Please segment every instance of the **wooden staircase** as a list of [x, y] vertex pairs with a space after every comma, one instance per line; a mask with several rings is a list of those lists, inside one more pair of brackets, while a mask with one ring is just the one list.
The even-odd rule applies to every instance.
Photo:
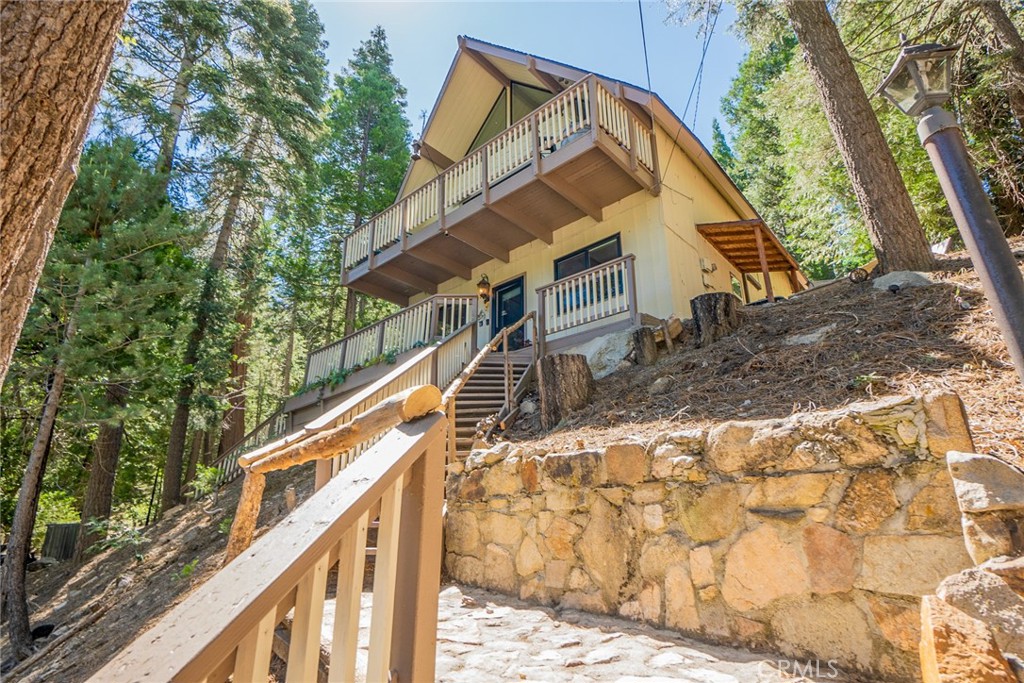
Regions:
[[[479, 421], [498, 414], [506, 401], [506, 391], [504, 361], [501, 355], [493, 355], [484, 359], [475, 373], [466, 383], [456, 397], [455, 416], [456, 452], [460, 458], [465, 457], [471, 449]], [[511, 387], [516, 387], [529, 367], [532, 359], [528, 356], [520, 358], [511, 358], [510, 363], [512, 370]]]

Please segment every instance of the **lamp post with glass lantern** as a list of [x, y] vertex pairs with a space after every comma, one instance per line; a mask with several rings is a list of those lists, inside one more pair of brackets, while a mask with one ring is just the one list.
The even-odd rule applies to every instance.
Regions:
[[961, 235], [966, 245], [1020, 379], [1024, 384], [1024, 280], [975, 169], [970, 162], [966, 145], [957, 121], [943, 106], [951, 96], [951, 57], [959, 47], [934, 44], [908, 45], [905, 36], [901, 35], [902, 47], [896, 63], [876, 91], [909, 116], [919, 117], [918, 132], [921, 141], [930, 158]]

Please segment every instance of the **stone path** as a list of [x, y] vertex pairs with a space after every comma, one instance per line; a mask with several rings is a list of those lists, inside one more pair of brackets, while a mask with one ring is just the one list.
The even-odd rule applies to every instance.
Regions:
[[[705, 644], [635, 622], [569, 610], [553, 610], [476, 588], [447, 586], [440, 593], [437, 672], [436, 681], [446, 683], [474, 683], [520, 681], [643, 683], [792, 683], [814, 681], [851, 681], [822, 662], [817, 675], [793, 675], [793, 661], [740, 649]], [[360, 634], [359, 670], [365, 668], [371, 594], [364, 592]], [[334, 600], [327, 602], [323, 631], [326, 643], [333, 630]], [[798, 662], [799, 667], [815, 666], [813, 662]]]

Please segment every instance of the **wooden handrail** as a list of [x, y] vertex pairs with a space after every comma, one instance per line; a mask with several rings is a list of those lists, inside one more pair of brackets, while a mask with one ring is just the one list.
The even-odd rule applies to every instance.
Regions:
[[431, 384], [410, 388], [392, 395], [342, 425], [318, 431], [302, 431], [292, 440], [262, 454], [257, 460], [249, 459], [249, 464], [244, 467], [246, 474], [236, 512], [232, 522], [224, 565], [228, 564], [251, 544], [265, 486], [265, 473], [281, 470], [311, 461], [332, 458], [403, 422], [408, 422], [434, 411], [440, 406], [440, 391]]
[[325, 485], [283, 523], [268, 531], [230, 565], [212, 577], [89, 679], [95, 683], [127, 681], [226, 681], [232, 674], [236, 681], [267, 680], [274, 628], [294, 606], [287, 680], [316, 680], [316, 666], [328, 571], [334, 563], [339, 567], [334, 638], [331, 648], [331, 680], [355, 680], [354, 664], [359, 620], [358, 592], [362, 588], [366, 523], [371, 510], [380, 505], [381, 525], [373, 590], [367, 680], [387, 680], [392, 670], [399, 681], [426, 681], [434, 679], [438, 587], [440, 583], [445, 417], [435, 412], [421, 420], [392, 429], [368, 454]]
[[536, 292], [540, 293], [575, 279], [581, 278], [593, 273], [610, 267], [621, 262], [632, 260], [636, 258], [634, 254], [628, 254], [587, 269], [536, 288]]

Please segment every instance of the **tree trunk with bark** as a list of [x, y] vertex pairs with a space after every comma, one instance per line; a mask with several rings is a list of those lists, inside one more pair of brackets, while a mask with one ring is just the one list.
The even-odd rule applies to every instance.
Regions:
[[[100, 425], [97, 437], [93, 445], [93, 456], [82, 506], [81, 515], [82, 526], [79, 532], [74, 555], [74, 562], [82, 562], [91, 546], [105, 538], [107, 533], [97, 530], [88, 532], [85, 525], [92, 520], [103, 521], [109, 519], [112, 508], [112, 500], [117, 468], [124, 435], [124, 423], [121, 418], [103, 420]], [[106, 385], [105, 396], [107, 405], [112, 408], [123, 408], [126, 404], [128, 393], [127, 387], [119, 383], [111, 383]]]
[[930, 248], [882, 130], [824, 0], [784, 0], [784, 6], [805, 56], [809, 71], [820, 95], [823, 109], [850, 177], [873, 246], [883, 272], [902, 270], [928, 270], [935, 264]]
[[998, 0], [981, 0], [978, 5], [987, 22], [992, 28], [1005, 52], [1005, 64], [1010, 77], [1007, 92], [1012, 111], [1019, 124], [1024, 128], [1024, 40], [1009, 16]]
[[55, 230], [60, 212], [76, 176], [76, 166], [110, 62], [129, 0], [88, 1], [71, 0], [63, 2], [4, 2], [0, 7], [0, 71], [3, 75], [3, 95], [0, 99], [0, 175], [0, 223], [3, 227], [3, 247], [0, 251], [0, 385], [4, 379]]
[[585, 406], [589, 403], [593, 389], [594, 381], [593, 376], [585, 356], [580, 354], [557, 354], [544, 357], [538, 361], [538, 383], [541, 405], [541, 422], [544, 429], [551, 429], [572, 412]]
[[654, 329], [647, 326], [641, 326], [636, 328], [632, 332], [632, 344], [637, 364], [644, 366], [654, 365], [657, 361], [658, 357], [658, 352]]
[[[4, 593], [7, 611], [9, 640], [14, 657], [19, 661], [30, 655], [33, 640], [30, 629], [25, 581], [25, 561], [29, 554], [32, 533], [35, 523], [39, 497], [53, 433], [66, 379], [66, 363], [60, 356], [55, 364], [38, 429], [22, 480], [12, 522], [4, 568]], [[65, 330], [62, 347], [68, 346], [76, 332], [78, 311], [84, 290], [84, 285], [80, 284]]]
[[[239, 172], [234, 179], [214, 250], [206, 269], [203, 287], [197, 307], [195, 324], [189, 337], [183, 360], [184, 365], [190, 369], [180, 384], [170, 431], [167, 455], [164, 467], [164, 477], [160, 508], [162, 512], [182, 503], [181, 495], [185, 445], [192, 399], [198, 383], [193, 370], [199, 361], [199, 352], [211, 321], [210, 308], [218, 297], [219, 279], [226, 265], [231, 236], [237, 220], [247, 179], [245, 173]], [[242, 155], [243, 161], [250, 162], [254, 156], [256, 144], [261, 124], [257, 122], [250, 133]]]
[[739, 327], [740, 321], [738, 308], [740, 302], [730, 293], [713, 292], [697, 296], [691, 299], [691, 311], [693, 316], [695, 340], [698, 348], [704, 347], [733, 332]]
[[156, 168], [158, 173], [164, 174], [164, 191], [167, 186], [173, 166], [177, 141], [179, 137], [193, 75], [192, 71], [195, 57], [195, 47], [190, 40], [186, 40], [183, 49], [168, 110], [169, 119], [164, 130], [160, 154], [157, 161]]

